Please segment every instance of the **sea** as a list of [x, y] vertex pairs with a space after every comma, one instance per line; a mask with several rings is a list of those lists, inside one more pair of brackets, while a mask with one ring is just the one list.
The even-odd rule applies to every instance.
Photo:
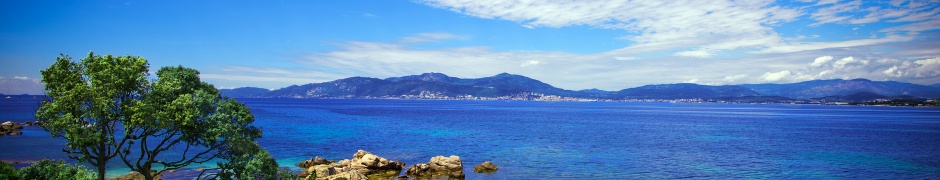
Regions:
[[[357, 150], [365, 150], [388, 159], [404, 162], [408, 166], [429, 161], [433, 156], [459, 156], [463, 163], [467, 179], [940, 179], [940, 107], [920, 107], [835, 106], [796, 104], [647, 103], [643, 102], [558, 102], [343, 99], [238, 99], [250, 107], [256, 119], [254, 124], [263, 128], [263, 137], [256, 140], [275, 157], [281, 166], [299, 172], [298, 162], [318, 156], [333, 160], [350, 159]], [[27, 162], [45, 158], [68, 159], [62, 150], [66, 141], [52, 138], [40, 128], [34, 126], [25, 128], [21, 136], [0, 136], [0, 160]], [[0, 99], [0, 121], [33, 122], [38, 99]], [[501, 168], [495, 173], [473, 173], [473, 166], [489, 160]], [[197, 167], [210, 165], [197, 165], [168, 175], [166, 179], [190, 179]], [[112, 177], [128, 172], [114, 162], [107, 175]]]

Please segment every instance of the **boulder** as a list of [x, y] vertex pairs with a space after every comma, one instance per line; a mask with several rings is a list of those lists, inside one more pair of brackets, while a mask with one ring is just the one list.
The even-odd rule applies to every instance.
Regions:
[[305, 170], [304, 170], [302, 171], [298, 174], [298, 177], [301, 179], [306, 179], [306, 177], [310, 176], [310, 172], [309, 172]]
[[12, 135], [10, 136], [17, 135], [22, 135], [23, 133], [19, 131], [10, 131], [12, 132], [8, 132], [7, 135]]
[[15, 123], [14, 123], [10, 121], [5, 121], [7, 122], [0, 123], [0, 129], [9, 131], [10, 130], [14, 129], [12, 128]]
[[338, 162], [331, 163], [330, 165], [336, 167], [347, 167], [351, 164], [351, 160], [347, 159], [343, 159]]
[[360, 171], [348, 171], [338, 174], [337, 174], [323, 178], [324, 179], [317, 178], [317, 180], [351, 180], [367, 180], [367, 177], [359, 172]]
[[358, 150], [353, 156], [353, 160], [357, 160], [360, 159], [367, 154], [372, 154], [372, 153], [362, 150]]
[[489, 161], [486, 161], [478, 165], [474, 166], [474, 172], [481, 173], [489, 173], [497, 171], [499, 167], [493, 164]]
[[316, 158], [309, 159], [298, 163], [298, 167], [304, 168], [308, 168], [312, 166], [320, 165], [324, 164], [328, 164], [332, 163], [328, 161], [324, 158], [322, 158], [318, 156], [314, 157]]
[[[335, 162], [326, 161], [326, 160], [318, 157], [314, 159], [303, 161], [298, 164], [299, 167], [309, 166], [308, 170], [304, 171], [306, 173], [302, 175], [316, 175], [315, 179], [319, 180], [329, 178], [334, 178], [330, 175], [338, 175], [354, 171], [365, 178], [366, 177], [375, 177], [379, 179], [388, 179], [396, 177], [400, 174], [405, 165], [403, 162], [393, 161], [387, 159], [363, 150], [359, 150], [353, 154], [353, 159], [346, 159]], [[327, 167], [330, 169], [329, 175], [324, 175], [320, 173], [325, 172]], [[337, 178], [349, 176], [352, 177], [358, 177], [353, 174], [348, 174], [343, 176], [337, 176]]]
[[406, 174], [412, 176], [430, 176], [431, 174], [430, 169], [428, 165], [424, 163], [420, 163], [422, 164], [417, 164], [413, 165], [406, 170]]
[[[144, 180], [144, 176], [139, 173], [140, 172], [134, 171], [132, 171], [128, 173], [114, 178], [107, 178], [110, 180]], [[155, 179], [162, 179], [162, 175], [158, 175], [153, 178]], [[155, 173], [157, 172], [152, 170], [152, 171], [150, 172]]]
[[373, 154], [369, 152], [363, 150], [359, 150], [353, 155], [353, 159], [349, 161], [345, 162], [341, 161], [339, 164], [348, 163], [348, 165], [343, 167], [349, 170], [355, 170], [359, 172], [364, 175], [379, 175], [383, 177], [386, 176], [394, 177], [398, 175], [404, 167], [406, 165], [404, 163], [395, 161], [391, 161], [387, 159]]
[[457, 156], [453, 156], [453, 155], [449, 157], [440, 156], [432, 157], [428, 164], [432, 170], [437, 171], [451, 171], [462, 170], [462, 163], [459, 157]]
[[314, 174], [318, 177], [326, 177], [331, 176], [337, 174], [337, 173], [334, 167], [327, 165], [316, 165], [313, 172], [315, 172]]
[[463, 167], [460, 158], [457, 156], [443, 157], [445, 156], [437, 156], [430, 159], [430, 161], [426, 164], [417, 164], [408, 168], [406, 171], [406, 174], [419, 177], [424, 176], [440, 176], [445, 175], [451, 178], [455, 178], [459, 179], [464, 177]]

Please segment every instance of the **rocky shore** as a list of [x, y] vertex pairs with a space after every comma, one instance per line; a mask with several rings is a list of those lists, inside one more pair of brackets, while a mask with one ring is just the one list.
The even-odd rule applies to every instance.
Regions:
[[17, 123], [10, 121], [5, 121], [7, 122], [0, 123], [0, 136], [9, 135], [9, 136], [22, 135], [22, 130], [24, 126], [30, 126], [37, 125], [35, 126], [42, 125], [38, 122], [33, 122]]
[[[438, 156], [433, 157], [426, 163], [415, 164], [409, 167], [404, 171], [405, 176], [400, 176], [405, 166], [405, 163], [387, 159], [363, 150], [358, 150], [351, 159], [345, 159], [338, 161], [330, 161], [320, 157], [315, 157], [298, 163], [297, 165], [304, 169], [299, 175], [301, 179], [308, 180], [338, 180], [342, 179], [349, 180], [382, 179], [440, 179], [444, 178], [453, 179], [463, 179], [465, 176], [463, 169], [463, 164], [459, 156], [448, 156], [450, 157]], [[475, 166], [475, 172], [484, 172], [491, 173], [496, 171], [498, 167], [487, 160], [483, 164]]]

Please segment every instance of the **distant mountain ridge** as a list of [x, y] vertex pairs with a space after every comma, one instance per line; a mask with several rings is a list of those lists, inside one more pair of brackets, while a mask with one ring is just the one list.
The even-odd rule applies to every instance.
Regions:
[[892, 81], [873, 81], [865, 79], [860, 79], [844, 80], [836, 79], [834, 80], [814, 80], [788, 84], [747, 84], [741, 85], [757, 92], [763, 95], [771, 95], [802, 99], [832, 96], [842, 96], [864, 92], [887, 96], [900, 96], [904, 95], [917, 97], [932, 98], [940, 97], [940, 88], [908, 83]]
[[606, 91], [595, 89], [589, 89], [577, 91], [561, 89], [535, 79], [519, 75], [503, 73], [488, 77], [466, 79], [453, 77], [440, 73], [425, 73], [418, 75], [414, 75], [382, 79], [366, 77], [352, 77], [326, 82], [290, 86], [274, 90], [250, 87], [219, 90], [224, 94], [231, 97], [269, 98], [402, 98], [485, 97], [524, 98], [563, 97], [589, 99], [608, 99], [612, 100], [635, 99], [711, 99], [748, 102], [758, 100], [771, 100], [778, 101], [829, 97], [829, 99], [861, 99], [901, 97], [920, 98], [940, 98], [940, 88], [936, 87], [891, 81], [872, 81], [865, 79], [839, 80], [817, 80], [786, 84], [749, 84], [712, 86], [687, 83], [648, 85], [615, 91]]
[[678, 84], [671, 84], [649, 85], [633, 88], [625, 89], [617, 92], [617, 97], [631, 99], [680, 99], [703, 98], [739, 97], [748, 96], [760, 96], [760, 94], [744, 87], [736, 85], [713, 86], [693, 84], [691, 83], [680, 83]]

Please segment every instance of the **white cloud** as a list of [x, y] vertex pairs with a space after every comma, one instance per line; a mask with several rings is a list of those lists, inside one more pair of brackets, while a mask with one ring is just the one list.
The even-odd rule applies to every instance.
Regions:
[[37, 95], [43, 93], [44, 87], [40, 79], [36, 78], [30, 78], [23, 76], [15, 76], [11, 78], [0, 77], [0, 93], [11, 95], [14, 94], [33, 94]]
[[899, 71], [898, 73], [898, 66], [896, 65], [886, 70], [882, 71], [883, 73], [883, 74], [894, 77], [900, 77], [902, 75]]
[[782, 70], [784, 71], [774, 72], [767, 72], [763, 74], [760, 78], [766, 81], [770, 82], [774, 82], [782, 80], [782, 79], [790, 77], [792, 75], [791, 71], [787, 70]]
[[813, 63], [810, 64], [810, 66], [814, 67], [818, 67], [832, 60], [834, 58], [831, 56], [821, 56], [817, 58], [816, 58]]
[[528, 61], [527, 61], [521, 64], [520, 67], [534, 66], [537, 65], [542, 64], [542, 62], [535, 60], [530, 60]]
[[816, 20], [813, 26], [831, 23], [865, 24], [887, 20], [898, 21], [903, 20], [915, 23], [892, 28], [882, 29], [882, 33], [900, 31], [915, 32], [940, 29], [940, 21], [936, 21], [940, 9], [931, 3], [917, 2], [905, 2], [895, 6], [879, 8], [867, 4], [878, 2], [826, 0], [800, 7], [781, 6], [771, 0], [745, 1], [718, 0], [714, 1], [682, 0], [672, 1], [624, 1], [612, 0], [590, 1], [557, 1], [425, 0], [424, 4], [480, 18], [514, 21], [527, 28], [581, 26], [624, 30], [632, 33], [619, 39], [633, 41], [631, 45], [607, 53], [612, 55], [631, 56], [667, 51], [675, 56], [705, 58], [720, 56], [732, 50], [756, 53], [781, 53], [862, 46], [911, 41], [917, 38], [917, 33], [904, 35], [889, 33], [869, 39], [850, 39], [835, 41], [804, 41], [798, 34], [791, 38], [784, 38], [774, 30], [776, 25], [797, 20], [810, 11], [809, 18]]
[[926, 21], [908, 24], [890, 28], [887, 28], [880, 31], [882, 32], [888, 32], [903, 31], [916, 32], [940, 29], [940, 18], [936, 18]]
[[614, 59], [622, 61], [636, 60], [640, 58], [634, 57], [621, 57], [617, 56], [619, 57], [614, 57]]
[[833, 68], [839, 69], [843, 69], [849, 67], [853, 65], [866, 65], [870, 62], [867, 60], [856, 60], [855, 58], [850, 56], [851, 57], [846, 57], [841, 59], [837, 61], [832, 64]]
[[[890, 22], [918, 22], [931, 20], [940, 15], [940, 8], [937, 8], [935, 1], [929, 1], [917, 0], [907, 1], [893, 0], [886, 6], [880, 1], [872, 1], [852, 0], [840, 2], [837, 0], [831, 0], [825, 2], [821, 1], [815, 5], [819, 7], [815, 12], [811, 13], [811, 18], [817, 21], [810, 26], [817, 26], [828, 23], [851, 24], [867, 24], [885, 21]], [[911, 30], [919, 31], [932, 30], [928, 28], [911, 28]]]
[[[921, 59], [915, 59], [901, 60], [888, 58], [882, 59], [861, 59], [853, 56], [849, 56], [833, 61], [816, 61], [794, 71], [788, 70], [766, 72], [760, 79], [767, 82], [794, 82], [818, 79], [847, 79], [864, 78], [874, 80], [893, 80], [907, 82], [926, 84], [933, 84], [940, 83], [940, 56]], [[813, 66], [819, 62], [820, 66]]]
[[915, 77], [934, 77], [940, 75], [940, 57], [935, 57], [933, 58], [914, 61], [915, 66], [907, 70], [910, 73]]
[[724, 82], [729, 83], [733, 83], [737, 81], [741, 80], [749, 76], [746, 74], [737, 74], [739, 75], [734, 75], [726, 76], [721, 80]]
[[833, 73], [835, 71], [831, 70], [824, 70], [820, 72], [813, 78], [818, 79], [819, 79]]
[[842, 22], [852, 18], [849, 16], [840, 15], [844, 13], [858, 10], [862, 3], [862, 0], [854, 0], [849, 2], [839, 3], [836, 1], [825, 1], [827, 2], [820, 1], [816, 6], [825, 6], [827, 7], [820, 8], [815, 12], [811, 14], [811, 18], [819, 21], [810, 25], [811, 26], [818, 26], [822, 24], [838, 22]]
[[678, 56], [695, 57], [710, 57], [715, 55], [715, 54], [708, 51], [702, 50], [696, 50], [692, 51], [684, 51], [676, 53], [674, 54]]
[[436, 42], [445, 40], [462, 39], [466, 39], [466, 37], [456, 35], [448, 33], [420, 33], [413, 36], [412, 36], [401, 38], [401, 41], [407, 43], [417, 43], [432, 42]]
[[769, 47], [756, 52], [758, 53], [784, 53], [804, 51], [821, 49], [840, 48], [873, 45], [896, 42], [901, 42], [914, 40], [916, 36], [910, 35], [890, 35], [883, 38], [851, 40], [835, 42], [814, 42], [798, 43], [800, 42], [787, 43]]
[[598, 1], [487, 1], [465, 0], [431, 0], [422, 2], [429, 5], [485, 19], [502, 19], [520, 23], [524, 26], [532, 28], [541, 27], [590, 26], [604, 28], [626, 30], [637, 34], [622, 38], [636, 43], [623, 49], [665, 50], [663, 49], [696, 47], [694, 51], [682, 52], [674, 55], [692, 57], [710, 57], [722, 51], [753, 47], [761, 47], [778, 43], [783, 39], [770, 27], [776, 24], [792, 21], [802, 14], [798, 9], [777, 6], [771, 1], [706, 1], [690, 0], [668, 1], [620, 1], [616, 0]]

